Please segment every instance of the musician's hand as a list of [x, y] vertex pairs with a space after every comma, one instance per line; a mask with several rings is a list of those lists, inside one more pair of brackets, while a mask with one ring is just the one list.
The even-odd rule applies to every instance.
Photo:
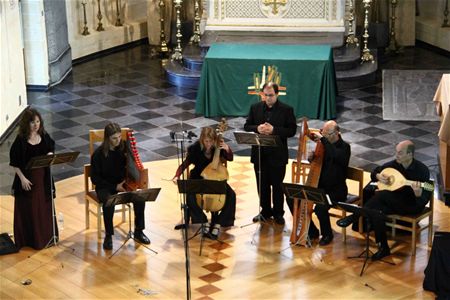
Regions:
[[116, 191], [121, 192], [126, 192], [126, 190], [124, 186], [125, 182], [125, 180], [123, 181], [118, 184], [117, 183], [116, 190]]
[[172, 178], [172, 182], [176, 185], [178, 180], [179, 180], [179, 177], [175, 176]]
[[314, 158], [314, 152], [312, 151], [308, 151], [307, 158], [309, 162], [312, 162]]
[[230, 150], [229, 146], [222, 140], [220, 142], [220, 149], [223, 149], [227, 152], [231, 151]]
[[266, 122], [262, 124], [260, 124], [257, 128], [258, 132], [261, 134], [268, 135], [272, 134], [273, 130], [273, 126], [270, 124]]
[[315, 142], [319, 141], [323, 136], [322, 135], [320, 132], [314, 132], [310, 134], [310, 138]]
[[389, 176], [383, 175], [385, 174], [377, 173], [376, 176], [377, 180], [382, 183], [387, 185], [391, 183], [390, 182]]
[[420, 197], [422, 194], [422, 188], [420, 182], [416, 182], [418, 181], [414, 182], [413, 182], [411, 186], [413, 190], [416, 197]]
[[22, 188], [26, 191], [30, 191], [32, 187], [33, 184], [24, 176], [22, 177], [20, 177], [21, 183]]

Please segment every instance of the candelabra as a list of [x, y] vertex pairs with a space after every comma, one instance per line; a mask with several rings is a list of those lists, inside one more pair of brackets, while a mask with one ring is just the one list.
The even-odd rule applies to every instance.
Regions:
[[105, 30], [101, 21], [102, 19], [102, 15], [101, 11], [100, 0], [97, 0], [98, 4], [98, 14], [97, 12], [98, 25], [96, 29], [98, 31], [103, 31]]
[[370, 62], [374, 63], [374, 58], [370, 51], [368, 47], [368, 40], [369, 36], [368, 32], [369, 14], [370, 5], [372, 0], [363, 0], [364, 7], [365, 11], [364, 28], [364, 33], [362, 37], [363, 37], [364, 47], [362, 51], [363, 53], [361, 57], [361, 63], [367, 62], [371, 61]]
[[87, 1], [86, 0], [82, 0], [81, 3], [83, 7], [84, 24], [83, 30], [81, 34], [85, 36], [90, 34], [87, 26], [86, 8]]
[[115, 26], [121, 26], [123, 25], [121, 20], [120, 17], [120, 0], [116, 0], [116, 19]]
[[160, 45], [159, 50], [160, 54], [165, 55], [167, 54], [169, 50], [167, 46], [165, 34], [165, 5], [164, 0], [160, 0], [159, 4], [160, 12], [160, 27], [161, 25], [160, 34]]
[[199, 0], [194, 0], [194, 9], [195, 13], [194, 20], [194, 30], [193, 35], [190, 39], [190, 43], [199, 45], [200, 41], [200, 24], [199, 5]]
[[443, 22], [442, 27], [450, 27], [449, 23], [448, 22], [448, 17], [449, 13], [448, 6], [448, 0], [446, 0], [446, 2], [444, 12], [444, 18]]
[[396, 10], [397, 0], [391, 0], [391, 13], [390, 32], [390, 37], [389, 44], [387, 50], [387, 52], [392, 52], [396, 53], [399, 52], [399, 48], [396, 39], [395, 25], [396, 15]]
[[181, 11], [182, 0], [174, 0], [176, 12], [176, 26], [177, 30], [176, 34], [177, 44], [172, 55], [172, 60], [182, 60], [182, 53], [181, 40], [182, 36], [181, 32], [180, 9]]
[[356, 39], [353, 29], [354, 13], [353, 4], [353, 0], [349, 0], [348, 5], [349, 9], [348, 24], [348, 34], [346, 40], [346, 46], [353, 45], [359, 46], [358, 39], [357, 37]]

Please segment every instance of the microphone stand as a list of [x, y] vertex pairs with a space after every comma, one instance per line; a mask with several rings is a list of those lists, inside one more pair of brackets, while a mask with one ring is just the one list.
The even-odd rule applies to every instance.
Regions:
[[[186, 299], [189, 300], [191, 299], [190, 271], [189, 241], [188, 234], [189, 218], [189, 214], [186, 197], [186, 194], [180, 195], [181, 203], [181, 210], [183, 226], [182, 230], [183, 234], [183, 242], [185, 253], [185, 261], [186, 283]], [[173, 141], [177, 144], [177, 156], [178, 166], [182, 164], [185, 158], [184, 151], [184, 144], [186, 143], [184, 132], [181, 140], [178, 139], [176, 133], [170, 133], [171, 137]], [[184, 181], [184, 170], [181, 174], [181, 177]]]

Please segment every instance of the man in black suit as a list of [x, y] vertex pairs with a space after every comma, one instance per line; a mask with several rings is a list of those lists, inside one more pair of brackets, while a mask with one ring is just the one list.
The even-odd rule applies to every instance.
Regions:
[[[253, 218], [253, 222], [264, 221], [273, 217], [276, 223], [282, 225], [285, 223], [284, 216], [284, 196], [281, 185], [285, 176], [286, 168], [288, 161], [288, 155], [287, 138], [295, 135], [297, 127], [294, 113], [292, 107], [278, 100], [279, 86], [272, 82], [266, 82], [263, 87], [263, 101], [257, 103], [252, 105], [244, 127], [245, 131], [251, 131], [263, 135], [274, 135], [279, 136], [281, 143], [278, 147], [260, 147], [261, 157], [259, 158], [258, 146], [252, 146], [251, 161], [254, 165], [258, 189], [260, 192], [260, 200], [261, 212]], [[272, 195], [273, 209], [271, 203], [271, 188], [272, 190]], [[261, 183], [258, 181], [260, 176]]]

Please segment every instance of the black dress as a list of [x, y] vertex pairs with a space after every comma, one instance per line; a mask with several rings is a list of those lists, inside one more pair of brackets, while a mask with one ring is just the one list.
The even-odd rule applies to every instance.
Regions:
[[[15, 197], [14, 214], [14, 240], [17, 248], [28, 246], [38, 250], [46, 247], [53, 235], [52, 208], [50, 172], [49, 168], [39, 168], [30, 170], [24, 169], [31, 157], [43, 155], [54, 151], [54, 141], [45, 133], [39, 144], [33, 145], [29, 144], [24, 138], [17, 137], [12, 146], [10, 152], [10, 165], [21, 169], [23, 173], [32, 183], [32, 187], [30, 191], [26, 191], [22, 189], [20, 180], [16, 174], [13, 185], [13, 192]], [[56, 236], [58, 236], [58, 230], [55, 223]]]

